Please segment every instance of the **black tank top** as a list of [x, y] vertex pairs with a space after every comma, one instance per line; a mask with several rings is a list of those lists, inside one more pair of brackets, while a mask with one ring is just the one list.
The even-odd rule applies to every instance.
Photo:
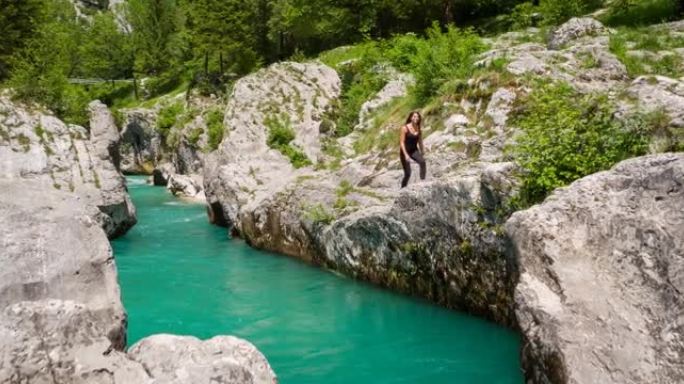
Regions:
[[406, 127], [405, 143], [404, 143], [406, 151], [409, 153], [411, 153], [415, 152], [418, 148], [418, 140], [419, 142], [420, 133], [412, 134], [410, 130]]

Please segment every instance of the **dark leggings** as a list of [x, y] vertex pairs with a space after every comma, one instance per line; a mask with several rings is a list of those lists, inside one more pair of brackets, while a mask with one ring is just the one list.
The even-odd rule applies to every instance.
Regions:
[[[410, 157], [419, 164], [420, 168], [420, 179], [424, 180], [426, 176], [426, 164], [421, 152], [417, 150], [409, 154]], [[411, 167], [410, 162], [406, 160], [404, 155], [400, 151], [400, 157], [402, 165], [404, 172], [404, 176], [401, 184], [402, 189], [407, 185], [411, 175]]]

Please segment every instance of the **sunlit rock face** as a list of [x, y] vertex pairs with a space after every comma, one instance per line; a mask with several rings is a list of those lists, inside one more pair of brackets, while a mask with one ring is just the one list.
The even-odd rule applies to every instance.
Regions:
[[88, 204], [100, 210], [92, 216], [105, 230], [110, 238], [120, 236], [136, 223], [135, 208], [127, 192], [125, 180], [120, 171], [120, 158], [119, 151], [120, 137], [112, 115], [105, 105], [96, 100], [89, 105], [91, 119], [89, 129], [73, 125], [68, 125], [49, 113], [41, 111], [39, 107], [12, 102], [8, 96], [1, 96], [0, 101], [0, 179], [17, 181], [28, 180], [40, 183], [42, 188], [72, 192]]
[[684, 378], [684, 235], [684, 153], [647, 156], [624, 161], [610, 170], [591, 175], [555, 192], [544, 203], [513, 215], [506, 225], [520, 270], [520, 278], [515, 291], [515, 312], [524, 339], [523, 364], [527, 377], [536, 383], [611, 383], [682, 382]]

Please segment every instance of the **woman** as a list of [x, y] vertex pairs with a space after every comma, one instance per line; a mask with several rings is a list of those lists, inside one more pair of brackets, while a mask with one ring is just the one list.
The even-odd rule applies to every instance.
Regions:
[[421, 128], [421, 124], [422, 118], [419, 112], [415, 111], [409, 114], [405, 125], [401, 127], [400, 142], [400, 157], [404, 173], [404, 177], [401, 184], [401, 188], [405, 187], [408, 183], [411, 173], [410, 158], [418, 163], [420, 167], [420, 179], [424, 181], [426, 174], [426, 165], [423, 156], [425, 152], [422, 139]]

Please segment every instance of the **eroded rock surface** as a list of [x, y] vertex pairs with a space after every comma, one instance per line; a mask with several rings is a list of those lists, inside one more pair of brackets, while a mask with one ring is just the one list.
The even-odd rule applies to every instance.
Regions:
[[684, 153], [648, 156], [624, 161], [611, 170], [591, 175], [557, 191], [542, 204], [513, 215], [505, 226], [512, 239], [520, 270], [520, 278], [515, 295], [517, 319], [524, 337], [523, 362], [527, 377], [538, 383], [672, 383], [684, 381]]
[[45, 188], [69, 191], [81, 197], [88, 204], [99, 208], [100, 212], [92, 217], [103, 227], [110, 238], [116, 237], [123, 234], [136, 223], [135, 209], [126, 190], [125, 180], [119, 169], [120, 159], [118, 149], [120, 137], [111, 114], [104, 104], [96, 101], [89, 105], [91, 118], [89, 131], [82, 127], [65, 124], [55, 117], [36, 109], [10, 101], [8, 95], [0, 96], [0, 178], [7, 180], [36, 180]]

